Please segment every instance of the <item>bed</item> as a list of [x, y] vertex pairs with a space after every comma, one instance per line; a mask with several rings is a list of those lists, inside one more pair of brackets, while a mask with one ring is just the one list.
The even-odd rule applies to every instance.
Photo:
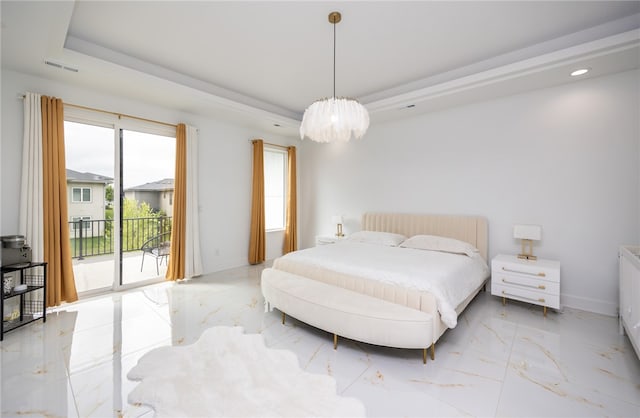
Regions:
[[[485, 285], [490, 275], [487, 263], [487, 221], [484, 217], [470, 216], [428, 215], [381, 213], [367, 213], [363, 215], [361, 228], [364, 232], [352, 236], [363, 236], [367, 239], [346, 239], [336, 243], [290, 253], [275, 260], [272, 269], [276, 272], [281, 272], [319, 281], [427, 313], [433, 316], [433, 344], [449, 328], [455, 327], [458, 316]], [[417, 237], [419, 246], [414, 248], [400, 247], [406, 243], [410, 247], [411, 240], [406, 241], [400, 237], [433, 236], [454, 239], [449, 241], [462, 245], [460, 253], [467, 251], [468, 254], [453, 253], [446, 251], [425, 251], [422, 247], [421, 237]], [[419, 281], [412, 281], [411, 276], [426, 271], [435, 277], [443, 270], [438, 266], [443, 262], [457, 263], [452, 274], [462, 281], [450, 286], [445, 278], [435, 284]], [[393, 239], [393, 233], [398, 235], [397, 241], [388, 245], [376, 245], [367, 238]], [[451, 299], [450, 291], [456, 294]], [[442, 286], [452, 287], [443, 290]]]

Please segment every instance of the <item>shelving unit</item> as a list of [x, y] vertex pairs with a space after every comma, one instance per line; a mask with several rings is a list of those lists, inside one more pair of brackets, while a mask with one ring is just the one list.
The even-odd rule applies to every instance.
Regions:
[[[41, 319], [46, 323], [46, 288], [47, 266], [47, 262], [30, 262], [16, 265], [4, 266], [1, 269], [2, 278], [7, 273], [19, 272], [19, 284], [27, 284], [27, 289], [17, 292], [13, 290], [8, 294], [3, 294], [0, 304], [0, 310], [3, 316], [0, 326], [0, 341], [2, 341], [5, 333], [37, 320]], [[18, 306], [19, 312], [19, 317], [15, 319], [4, 321], [4, 308], [7, 301], [14, 298], [19, 298]]]

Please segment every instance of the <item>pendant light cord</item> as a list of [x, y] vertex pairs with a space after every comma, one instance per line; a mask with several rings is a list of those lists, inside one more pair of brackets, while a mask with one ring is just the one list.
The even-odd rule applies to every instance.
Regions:
[[336, 96], [335, 94], [336, 88], [336, 22], [334, 22], [333, 25], [334, 34], [333, 53], [333, 97], [335, 100]]

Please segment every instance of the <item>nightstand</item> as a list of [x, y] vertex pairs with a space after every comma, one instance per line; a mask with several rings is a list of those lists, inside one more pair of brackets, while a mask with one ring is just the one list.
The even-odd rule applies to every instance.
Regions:
[[339, 237], [334, 235], [332, 236], [316, 236], [316, 246], [321, 245], [333, 244], [337, 242], [346, 238], [346, 236]]
[[530, 260], [521, 259], [514, 255], [498, 255], [492, 259], [491, 267], [492, 271], [492, 277], [491, 294], [502, 297], [504, 305], [507, 298], [543, 306], [543, 312], [546, 317], [547, 307], [560, 309], [560, 261], [540, 259]]

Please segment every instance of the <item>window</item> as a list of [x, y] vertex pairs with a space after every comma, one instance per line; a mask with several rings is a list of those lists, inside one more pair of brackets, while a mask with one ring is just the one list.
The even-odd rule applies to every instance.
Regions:
[[[80, 220], [85, 221], [91, 221], [91, 217], [89, 216], [82, 216], [78, 217], [72, 217], [73, 227], [74, 231], [80, 229]], [[87, 230], [91, 228], [91, 222], [83, 222], [82, 225], [82, 229]]]
[[83, 188], [76, 187], [72, 188], [72, 202], [91, 202], [91, 188]]
[[264, 147], [264, 167], [265, 189], [265, 216], [266, 230], [280, 230], [285, 228], [285, 206], [286, 186], [287, 154], [286, 150]]

